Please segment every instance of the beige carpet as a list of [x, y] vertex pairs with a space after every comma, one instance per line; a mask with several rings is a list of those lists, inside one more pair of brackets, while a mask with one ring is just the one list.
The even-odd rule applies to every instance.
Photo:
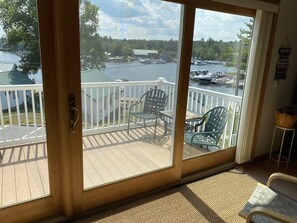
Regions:
[[245, 174], [241, 174], [231, 170], [230, 172], [224, 172], [214, 176], [192, 183], [182, 186], [124, 205], [77, 222], [85, 223], [86, 222], [100, 222], [104, 223], [108, 222], [119, 223], [172, 223], [189, 223], [216, 222], [220, 223], [245, 222], [238, 215], [238, 213], [244, 205], [256, 186], [257, 182]]

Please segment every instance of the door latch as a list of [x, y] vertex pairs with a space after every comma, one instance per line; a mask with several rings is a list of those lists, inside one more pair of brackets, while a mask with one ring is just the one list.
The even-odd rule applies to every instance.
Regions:
[[79, 119], [79, 111], [76, 107], [75, 98], [74, 94], [70, 94], [68, 99], [69, 103], [69, 122], [70, 130], [73, 134], [75, 131], [75, 129]]

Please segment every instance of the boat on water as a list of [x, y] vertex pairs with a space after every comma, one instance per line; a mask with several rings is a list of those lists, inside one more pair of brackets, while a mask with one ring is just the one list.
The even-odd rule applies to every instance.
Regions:
[[161, 59], [144, 58], [141, 58], [137, 60], [140, 61], [138, 62], [145, 64], [165, 64], [166, 62], [165, 60]]
[[164, 64], [167, 62], [165, 60], [161, 59], [156, 59], [154, 62], [154, 64]]
[[208, 64], [219, 65], [225, 65], [225, 62], [224, 61], [212, 60], [206, 60], [204, 61]]
[[229, 74], [228, 74], [224, 72], [219, 72], [213, 73], [206, 70], [201, 71], [193, 70], [191, 71], [190, 72], [190, 79], [194, 81], [197, 81], [202, 84], [210, 84], [208, 83], [217, 84], [224, 84], [228, 81], [230, 80]]
[[230, 78], [228, 77], [223, 77], [219, 78], [213, 78], [211, 81], [212, 84], [218, 84], [219, 85], [224, 84], [230, 80]]
[[229, 82], [230, 78], [228, 74], [223, 72], [216, 72], [214, 75], [213, 80], [212, 78], [211, 83], [216, 84], [225, 84], [228, 80]]
[[153, 62], [151, 59], [147, 58], [141, 58], [138, 60], [140, 63], [147, 64], [152, 64]]
[[200, 76], [198, 77], [199, 83], [203, 84], [207, 84], [211, 83], [212, 79], [214, 78], [214, 74], [210, 72], [206, 71], [208, 72], [205, 74], [198, 75]]
[[198, 77], [200, 73], [198, 73], [200, 72], [196, 70], [192, 70], [191, 72], [190, 70], [190, 79], [194, 81], [198, 81]]
[[211, 79], [212, 81], [213, 75], [213, 74], [207, 70], [200, 71], [194, 70], [190, 72], [190, 79], [194, 81], [197, 81], [201, 83], [203, 82], [204, 83], [210, 83]]
[[191, 59], [191, 64], [194, 65], [207, 65], [207, 64], [201, 57], [197, 58], [196, 57]]
[[198, 60], [194, 62], [194, 65], [199, 65], [197, 66], [202, 65], [200, 66], [204, 65], [207, 65], [207, 63], [201, 60]]

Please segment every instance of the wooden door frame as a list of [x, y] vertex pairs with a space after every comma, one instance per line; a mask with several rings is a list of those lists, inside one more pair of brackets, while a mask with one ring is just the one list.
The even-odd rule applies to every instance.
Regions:
[[48, 217], [61, 214], [62, 212], [62, 201], [61, 197], [62, 193], [61, 189], [60, 154], [60, 132], [58, 128], [60, 121], [57, 106], [57, 81], [55, 44], [53, 16], [53, 8], [52, 1], [37, 0], [39, 25], [40, 47], [40, 52], [42, 60], [43, 87], [46, 117], [46, 126], [48, 162], [50, 195], [46, 197], [28, 201], [8, 207], [0, 209], [0, 216], [1, 222], [30, 222], [42, 219]]

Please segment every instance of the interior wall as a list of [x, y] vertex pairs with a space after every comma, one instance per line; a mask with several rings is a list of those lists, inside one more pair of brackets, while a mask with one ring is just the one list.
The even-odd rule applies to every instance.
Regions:
[[[266, 87], [260, 122], [255, 151], [255, 157], [269, 152], [275, 123], [275, 109], [284, 106], [293, 104], [296, 99], [297, 67], [297, 15], [296, 11], [297, 7], [297, 0], [282, 0], [280, 5], [272, 53]], [[286, 80], [280, 80], [277, 88], [274, 78], [276, 65], [278, 58], [278, 50], [282, 45], [287, 35], [289, 39], [289, 44], [292, 49], [292, 52], [289, 58], [289, 66]]]

